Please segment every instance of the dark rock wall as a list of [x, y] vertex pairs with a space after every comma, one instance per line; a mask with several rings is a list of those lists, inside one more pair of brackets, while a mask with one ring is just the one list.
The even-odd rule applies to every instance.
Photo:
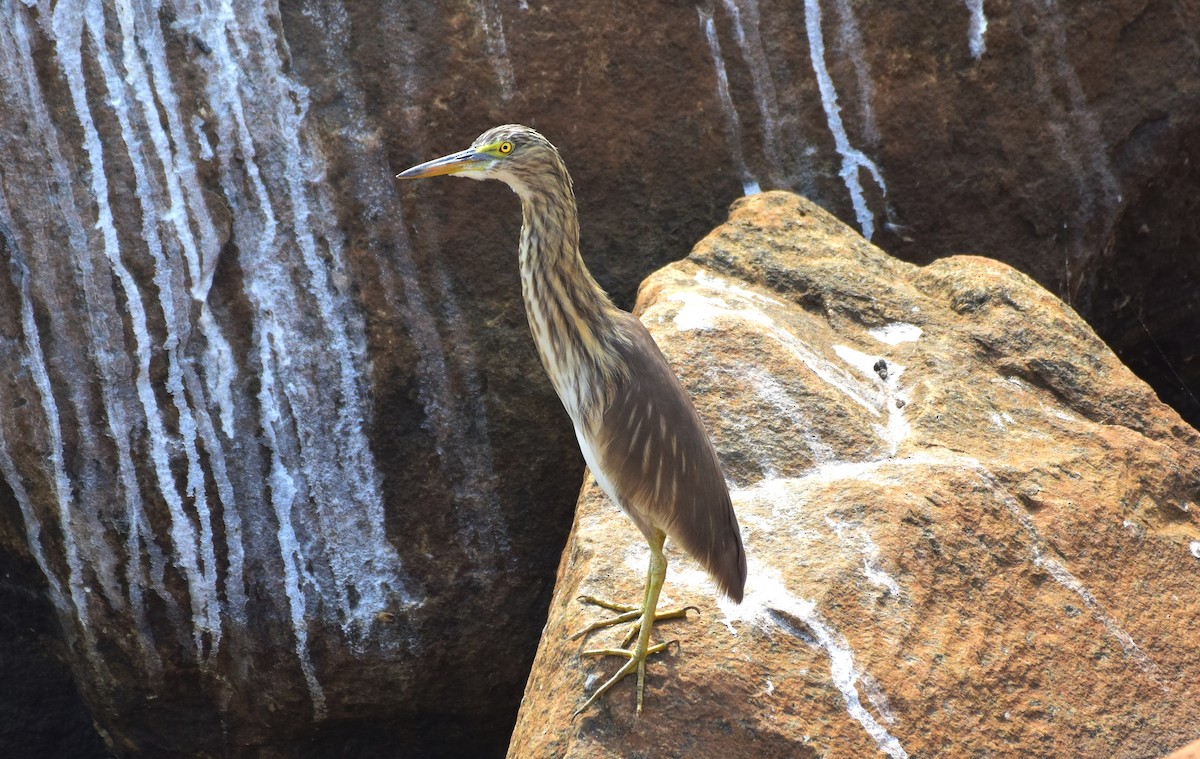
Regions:
[[560, 146], [577, 181], [585, 256], [600, 281], [627, 307], [644, 275], [686, 253], [746, 190], [790, 187], [809, 195], [897, 255], [919, 262], [961, 251], [998, 257], [1026, 271], [1082, 310], [1128, 361], [1159, 365], [1156, 388], [1194, 421], [1196, 305], [1195, 230], [1185, 219], [1195, 188], [1200, 6], [1189, 0], [1059, 6], [1049, 1], [880, 4], [827, 0], [609, 5], [490, 0], [438, 3], [64, 1], [3, 4], [0, 29], [0, 475], [8, 487], [0, 552], [38, 570], [80, 691], [113, 746], [128, 753], [221, 755], [355, 744], [361, 752], [502, 751], [531, 659], [581, 475], [573, 434], [535, 360], [520, 305], [515, 256], [519, 204], [503, 187], [447, 180], [400, 186], [391, 177], [410, 164], [461, 147], [489, 125], [518, 120], [541, 129]]

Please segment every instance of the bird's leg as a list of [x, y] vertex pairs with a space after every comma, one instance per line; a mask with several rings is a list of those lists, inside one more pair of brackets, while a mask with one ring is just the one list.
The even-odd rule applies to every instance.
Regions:
[[[634, 622], [621, 645], [622, 649], [627, 647], [637, 636], [641, 627], [640, 619], [644, 613], [647, 599], [644, 595], [643, 605], [637, 606], [617, 603], [589, 595], [582, 595], [576, 600], [620, 613], [611, 618], [594, 622], [572, 635], [570, 639], [575, 640], [585, 636], [597, 630], [630, 622]], [[689, 610], [699, 612], [699, 608], [691, 605], [672, 609], [654, 610], [653, 621], [670, 619], [685, 618]], [[651, 587], [653, 567], [648, 568], [645, 586], [647, 590]]]
[[636, 645], [633, 650], [621, 648], [585, 650], [583, 654], [589, 656], [618, 656], [628, 658], [627, 662], [607, 681], [575, 712], [575, 716], [581, 713], [614, 685], [636, 669], [638, 675], [636, 709], [639, 715], [642, 710], [646, 658], [667, 648], [668, 643], [661, 643], [653, 646], [649, 644], [651, 631], [656, 618], [655, 609], [665, 576], [667, 563], [662, 551], [665, 534], [657, 530], [650, 540], [651, 551], [644, 602], [642, 607]]

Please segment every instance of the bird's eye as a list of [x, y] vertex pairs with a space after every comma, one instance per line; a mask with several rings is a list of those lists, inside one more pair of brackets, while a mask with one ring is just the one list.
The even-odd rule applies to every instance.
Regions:
[[505, 141], [500, 144], [498, 148], [499, 152], [505, 155], [509, 154], [513, 150], [513, 146], [511, 142]]

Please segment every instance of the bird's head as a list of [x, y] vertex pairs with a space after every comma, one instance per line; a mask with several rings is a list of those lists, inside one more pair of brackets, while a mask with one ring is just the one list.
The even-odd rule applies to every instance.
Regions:
[[556, 148], [537, 131], [522, 125], [510, 124], [492, 128], [480, 135], [467, 149], [417, 165], [397, 175], [398, 178], [422, 178], [443, 175], [455, 175], [479, 180], [492, 179], [503, 181], [522, 197], [548, 181], [570, 181]]

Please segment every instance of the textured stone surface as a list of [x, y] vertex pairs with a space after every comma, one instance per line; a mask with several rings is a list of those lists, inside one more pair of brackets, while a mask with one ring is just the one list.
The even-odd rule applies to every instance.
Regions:
[[[616, 687], [599, 707], [572, 721], [570, 713], [616, 664], [580, 658], [584, 643], [566, 638], [598, 614], [574, 600], [579, 594], [638, 598], [647, 552], [636, 531], [588, 480], [512, 742], [509, 756], [933, 756], [1159, 756], [1193, 736], [1200, 721], [1200, 596], [1200, 436], [1124, 367], [1075, 314], [1031, 280], [1003, 264], [976, 257], [952, 257], [921, 268], [892, 259], [823, 211], [796, 196], [770, 192], [735, 204], [730, 220], [701, 242], [688, 260], [665, 268], [646, 281], [639, 300], [641, 316], [691, 389], [728, 469], [751, 570], [743, 605], [718, 600], [703, 571], [678, 551], [673, 552], [662, 604], [696, 604], [692, 620], [663, 622], [656, 638], [680, 643], [648, 666], [645, 713], [635, 717], [632, 682]], [[617, 636], [596, 632], [590, 644]]]
[[1200, 755], [1200, 741], [1196, 741], [1185, 746], [1170, 754], [1166, 759], [1197, 759]]
[[[1046, 0], [891, 4], [772, 0], [614, 5], [516, 0], [392, 3], [353, 1], [28, 0], [0, 7], [0, 479], [0, 566], [11, 566], [40, 637], [56, 634], [43, 612], [53, 608], [61, 646], [14, 633], [2, 665], [61, 651], [111, 745], [132, 753], [360, 752], [502, 753], [540, 628], [582, 472], [569, 424], [540, 371], [525, 327], [513, 254], [519, 221], [516, 199], [499, 186], [449, 181], [397, 188], [391, 175], [417, 161], [460, 147], [488, 126], [516, 119], [539, 127], [561, 147], [578, 183], [585, 256], [599, 279], [626, 306], [644, 275], [686, 254], [748, 186], [801, 190], [899, 255], [922, 262], [961, 251], [1003, 258], [1070, 300], [1194, 419], [1198, 238], [1195, 226], [1199, 8], [1194, 0], [1059, 4]], [[51, 661], [44, 680], [62, 705], [78, 698]], [[57, 723], [88, 725], [78, 713]]]

